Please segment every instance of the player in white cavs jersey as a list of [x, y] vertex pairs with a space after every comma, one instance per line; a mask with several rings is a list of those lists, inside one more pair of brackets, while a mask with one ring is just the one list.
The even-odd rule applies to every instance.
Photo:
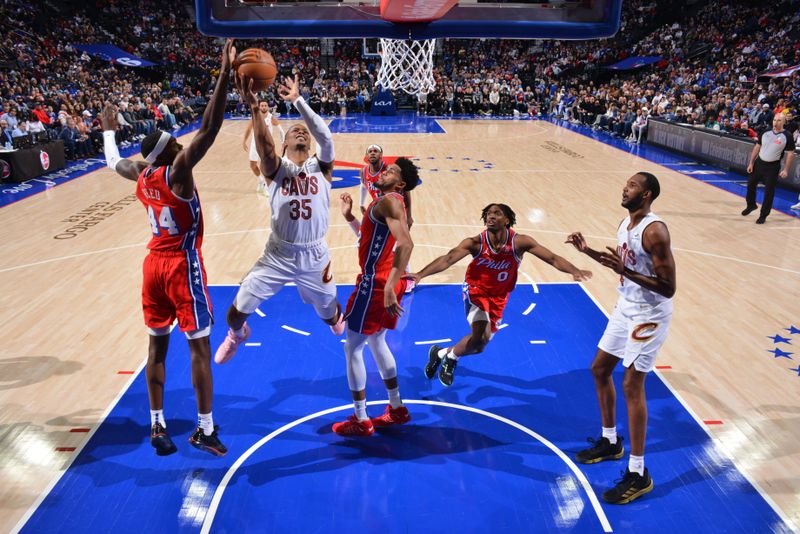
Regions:
[[[286, 79], [279, 89], [280, 97], [294, 104], [306, 122], [292, 125], [286, 133], [283, 145], [283, 157], [277, 156], [271, 136], [266, 135], [266, 125], [257, 115], [256, 98], [252, 91], [252, 81], [246, 78], [237, 80], [243, 98], [253, 109], [253, 127], [262, 175], [266, 177], [271, 209], [271, 232], [263, 254], [245, 277], [227, 314], [228, 334], [216, 352], [215, 361], [223, 364], [234, 355], [238, 346], [248, 338], [250, 330], [245, 320], [263, 301], [272, 297], [288, 283], [295, 283], [303, 302], [313, 305], [320, 318], [330, 325], [336, 336], [344, 332], [341, 310], [336, 299], [336, 288], [330, 268], [330, 258], [325, 236], [328, 228], [330, 195], [334, 154], [331, 132], [322, 119], [313, 111], [299, 94], [299, 84], [296, 76], [294, 80]], [[319, 146], [318, 154], [310, 155], [312, 135]]]
[[673, 311], [672, 299], [676, 290], [676, 270], [670, 243], [670, 235], [665, 223], [649, 209], [660, 192], [659, 182], [652, 173], [640, 172], [628, 179], [623, 190], [622, 205], [630, 212], [617, 229], [618, 248], [601, 252], [589, 248], [580, 232], [571, 234], [567, 241], [584, 253], [620, 275], [619, 299], [600, 342], [591, 368], [596, 385], [602, 424], [602, 437], [597, 440], [590, 440], [593, 446], [578, 453], [576, 459], [583, 464], [623, 458], [622, 437], [616, 433], [616, 394], [611, 372], [621, 360], [625, 369], [623, 388], [628, 413], [631, 453], [625, 476], [616, 486], [603, 493], [603, 499], [609, 503], [625, 504], [652, 490], [653, 482], [644, 464], [644, 449], [647, 420], [647, 410], [644, 385], [646, 376], [654, 367], [657, 353], [665, 340]]
[[[253, 128], [251, 121], [248, 121], [243, 140], [243, 149], [249, 153], [249, 160], [250, 168], [258, 179], [258, 186], [257, 191], [263, 191], [266, 187], [266, 180], [261, 173], [259, 166], [259, 158], [255, 142], [255, 136], [251, 136]], [[277, 129], [279, 136], [279, 144], [282, 145], [285, 137], [285, 133], [276, 116], [271, 112], [267, 101], [261, 100], [258, 105], [258, 110], [267, 127], [267, 135], [272, 136], [274, 129]]]

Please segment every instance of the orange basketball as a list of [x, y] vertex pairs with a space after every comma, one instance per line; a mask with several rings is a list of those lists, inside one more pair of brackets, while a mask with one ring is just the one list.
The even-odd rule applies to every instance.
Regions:
[[253, 91], [263, 91], [274, 82], [277, 72], [277, 68], [273, 58], [269, 53], [263, 50], [255, 48], [251, 48], [245, 50], [238, 54], [234, 62], [233, 66], [239, 75], [247, 76], [253, 80]]

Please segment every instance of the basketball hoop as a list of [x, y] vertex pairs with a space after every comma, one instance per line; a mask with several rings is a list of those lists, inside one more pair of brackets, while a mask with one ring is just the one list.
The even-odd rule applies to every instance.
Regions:
[[435, 86], [435, 80], [433, 76], [433, 57], [436, 41], [435, 39], [422, 40], [402, 40], [381, 38], [379, 50], [382, 59], [378, 75], [377, 83], [383, 87], [393, 90], [399, 89], [411, 95], [426, 94], [432, 92]]

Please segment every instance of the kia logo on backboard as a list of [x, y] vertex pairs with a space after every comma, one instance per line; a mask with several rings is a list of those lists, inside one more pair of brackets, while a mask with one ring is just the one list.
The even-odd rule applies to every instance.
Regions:
[[11, 175], [11, 167], [8, 162], [4, 160], [0, 160], [0, 179], [4, 180], [8, 179]]
[[43, 151], [40, 151], [40, 162], [43, 169], [45, 170], [49, 169], [50, 163], [50, 158], [47, 152]]

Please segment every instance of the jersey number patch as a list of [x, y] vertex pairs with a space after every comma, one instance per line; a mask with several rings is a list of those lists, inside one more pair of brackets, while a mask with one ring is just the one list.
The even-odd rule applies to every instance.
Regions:
[[168, 235], [176, 235], [179, 233], [179, 229], [175, 221], [170, 207], [166, 206], [162, 208], [158, 214], [155, 211], [152, 206], [148, 206], [147, 211], [153, 235], [160, 236], [162, 229], [167, 231]]
[[289, 202], [290, 211], [289, 215], [291, 220], [297, 220], [301, 218], [305, 220], [311, 219], [312, 215], [311, 199], [304, 199], [300, 200], [294, 199]]

